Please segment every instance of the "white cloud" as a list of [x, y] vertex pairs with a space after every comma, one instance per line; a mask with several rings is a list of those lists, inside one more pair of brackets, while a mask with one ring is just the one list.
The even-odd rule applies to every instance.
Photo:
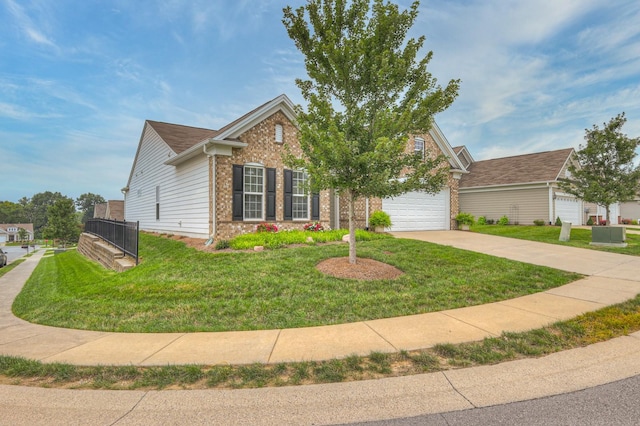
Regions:
[[58, 49], [57, 45], [41, 31], [42, 25], [42, 21], [38, 24], [34, 23], [30, 16], [25, 12], [24, 8], [13, 0], [4, 0], [8, 10], [14, 18], [14, 23], [27, 39], [37, 44], [38, 44]]

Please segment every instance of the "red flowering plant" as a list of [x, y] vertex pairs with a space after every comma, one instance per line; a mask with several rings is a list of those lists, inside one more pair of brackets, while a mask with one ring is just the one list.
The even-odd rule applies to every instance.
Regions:
[[318, 222], [314, 222], [306, 224], [305, 224], [303, 228], [305, 231], [318, 232], [324, 231], [324, 227]]
[[261, 222], [263, 223], [259, 223], [256, 227], [256, 232], [260, 233], [263, 232], [269, 232], [276, 233], [278, 232], [278, 228], [276, 224]]

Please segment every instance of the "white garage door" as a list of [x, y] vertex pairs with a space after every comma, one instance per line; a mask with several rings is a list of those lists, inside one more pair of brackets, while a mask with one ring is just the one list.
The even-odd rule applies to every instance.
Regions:
[[449, 188], [437, 194], [433, 195], [422, 192], [412, 192], [390, 199], [383, 199], [382, 205], [382, 209], [390, 215], [392, 223], [391, 231], [445, 230], [450, 229]]
[[570, 197], [557, 196], [555, 201], [556, 213], [556, 218], [559, 217], [564, 222], [570, 222], [576, 226], [582, 225], [582, 202], [574, 198]]

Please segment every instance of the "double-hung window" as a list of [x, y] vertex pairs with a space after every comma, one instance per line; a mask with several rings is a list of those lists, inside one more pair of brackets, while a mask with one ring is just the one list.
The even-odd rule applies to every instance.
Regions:
[[244, 170], [244, 219], [249, 220], [263, 220], [264, 190], [264, 168], [262, 167], [245, 165]]
[[424, 157], [425, 147], [425, 143], [424, 139], [418, 137], [414, 138], [415, 146], [414, 148], [417, 155], [418, 153], [423, 159]]
[[293, 170], [292, 175], [292, 214], [294, 220], [298, 219], [305, 220], [309, 220], [309, 199], [307, 191], [308, 176], [306, 172]]

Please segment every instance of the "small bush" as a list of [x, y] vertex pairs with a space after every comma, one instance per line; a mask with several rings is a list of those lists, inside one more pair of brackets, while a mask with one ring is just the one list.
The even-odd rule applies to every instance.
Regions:
[[631, 224], [631, 219], [623, 219], [621, 220], [622, 224], [629, 225]]
[[225, 249], [230, 248], [230, 242], [227, 240], [220, 240], [216, 242], [215, 247], [216, 250], [221, 250]]
[[467, 225], [471, 226], [475, 223], [475, 219], [473, 215], [469, 213], [461, 212], [456, 216], [456, 220], [459, 225]]
[[545, 225], [545, 221], [541, 219], [537, 219], [533, 221], [534, 225], [539, 226], [543, 226]]
[[278, 228], [276, 224], [275, 224], [263, 222], [256, 226], [256, 232], [260, 233], [265, 232], [269, 232], [276, 233], [278, 232]]
[[383, 227], [388, 228], [392, 225], [390, 217], [386, 212], [379, 210], [372, 213], [369, 219], [369, 223], [370, 227]]
[[486, 225], [487, 223], [486, 217], [482, 216], [480, 216], [477, 220], [477, 224], [480, 225]]
[[635, 219], [631, 221], [631, 225], [638, 225], [638, 220], [635, 220]]
[[508, 225], [509, 223], [509, 218], [505, 215], [498, 220], [497, 224], [500, 225]]
[[486, 223], [489, 225], [493, 225], [495, 222], [495, 220], [493, 219], [486, 219]]
[[556, 226], [562, 226], [562, 221], [559, 216], [556, 218], [555, 225]]
[[587, 221], [586, 225], [591, 226], [595, 225], [594, 224], [594, 222], [592, 218], [590, 216], [589, 219]]
[[606, 226], [607, 222], [605, 219], [603, 219], [599, 221], [599, 225], [602, 226]]

